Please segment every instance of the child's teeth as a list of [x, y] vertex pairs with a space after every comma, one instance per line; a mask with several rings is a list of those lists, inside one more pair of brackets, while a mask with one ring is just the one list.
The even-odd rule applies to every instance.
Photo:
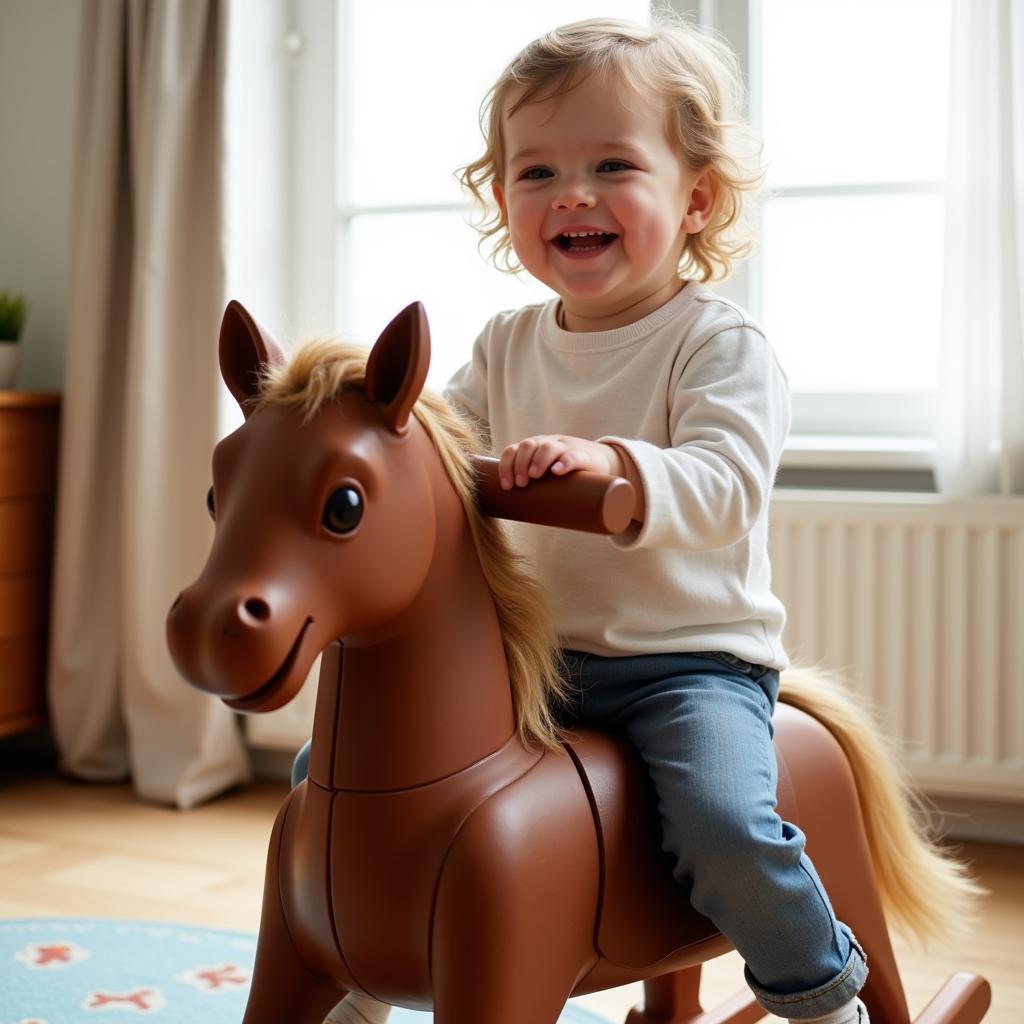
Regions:
[[[565, 251], [571, 251], [580, 253], [600, 250], [606, 247], [615, 236], [603, 231], [567, 231], [561, 233], [560, 237], [565, 241], [562, 247]], [[591, 239], [595, 239], [595, 244], [587, 245], [571, 244], [571, 240]]]

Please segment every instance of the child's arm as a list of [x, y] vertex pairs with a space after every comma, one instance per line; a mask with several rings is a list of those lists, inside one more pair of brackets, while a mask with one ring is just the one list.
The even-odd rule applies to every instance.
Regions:
[[790, 399], [788, 383], [767, 340], [757, 328], [746, 324], [719, 331], [696, 347], [680, 365], [668, 395], [668, 447], [629, 437], [605, 436], [598, 441], [627, 450], [639, 474], [646, 501], [645, 521], [634, 529], [611, 540], [618, 546], [715, 550], [741, 541], [765, 513], [790, 424]]
[[668, 406], [651, 407], [652, 417], [668, 421], [669, 446], [641, 439], [610, 435], [595, 441], [564, 435], [531, 436], [504, 449], [500, 460], [504, 486], [523, 486], [549, 470], [554, 476], [582, 468], [627, 477], [638, 496], [633, 527], [611, 541], [622, 547], [658, 547], [711, 550], [736, 543], [749, 533], [767, 505], [790, 420], [788, 385], [768, 343], [757, 329], [745, 325], [718, 331], [688, 355], [670, 392]]

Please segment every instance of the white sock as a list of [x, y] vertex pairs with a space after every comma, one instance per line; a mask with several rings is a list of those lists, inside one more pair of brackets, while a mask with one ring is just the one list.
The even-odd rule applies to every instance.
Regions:
[[331, 1011], [323, 1024], [386, 1024], [390, 1011], [390, 1006], [357, 992], [352, 992]]
[[791, 1018], [790, 1024], [870, 1024], [867, 1010], [860, 998], [854, 997], [849, 1002], [825, 1015], [811, 1019], [796, 1020]]

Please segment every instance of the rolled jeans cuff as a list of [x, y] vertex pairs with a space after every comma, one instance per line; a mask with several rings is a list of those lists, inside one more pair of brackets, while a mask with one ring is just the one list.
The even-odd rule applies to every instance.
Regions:
[[765, 1010], [777, 1016], [794, 1020], [812, 1019], [823, 1016], [851, 1001], [862, 990], [868, 974], [867, 958], [855, 936], [850, 931], [850, 954], [844, 967], [839, 974], [821, 986], [802, 992], [786, 994], [768, 991], [758, 984], [748, 968], [744, 969], [746, 981], [758, 1002]]

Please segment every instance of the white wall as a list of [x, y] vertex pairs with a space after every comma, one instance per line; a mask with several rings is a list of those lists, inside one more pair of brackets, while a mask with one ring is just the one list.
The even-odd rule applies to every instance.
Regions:
[[71, 191], [78, 65], [79, 5], [77, 0], [0, 0], [0, 288], [25, 292], [31, 307], [22, 340], [22, 355], [17, 387], [22, 390], [62, 390], [68, 308]]

